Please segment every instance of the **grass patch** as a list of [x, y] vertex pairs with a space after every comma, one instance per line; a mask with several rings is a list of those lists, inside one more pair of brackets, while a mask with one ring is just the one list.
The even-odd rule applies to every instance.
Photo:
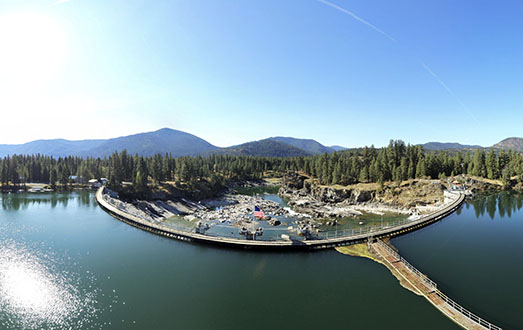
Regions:
[[368, 248], [367, 243], [362, 243], [358, 244], [355, 244], [347, 246], [339, 247], [334, 248], [339, 252], [343, 254], [353, 256], [367, 258], [380, 263], [382, 262], [377, 258], [375, 254], [371, 253]]

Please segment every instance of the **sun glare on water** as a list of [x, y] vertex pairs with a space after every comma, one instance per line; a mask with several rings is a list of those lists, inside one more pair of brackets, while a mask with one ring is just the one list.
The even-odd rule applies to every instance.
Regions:
[[59, 329], [71, 327], [71, 321], [77, 325], [82, 322], [82, 315], [92, 308], [93, 297], [81, 298], [82, 294], [71, 284], [71, 280], [47, 267], [42, 261], [24, 249], [9, 246], [0, 248], [0, 316], [0, 325], [11, 327], [21, 326], [27, 329], [37, 329], [43, 327], [51, 329]]

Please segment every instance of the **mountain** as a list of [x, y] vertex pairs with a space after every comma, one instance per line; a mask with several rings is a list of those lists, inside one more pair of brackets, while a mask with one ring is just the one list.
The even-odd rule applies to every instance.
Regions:
[[310, 139], [301, 139], [289, 137], [271, 137], [270, 140], [281, 142], [295, 147], [306, 151], [311, 154], [322, 154], [326, 152], [330, 153], [335, 151], [335, 149], [327, 147], [314, 140]]
[[61, 139], [52, 139], [50, 140], [38, 140], [23, 144], [17, 145], [0, 145], [0, 157], [4, 157], [8, 155], [19, 154], [29, 155], [32, 154], [42, 154], [55, 157], [55, 158], [64, 157], [71, 155], [78, 155], [79, 152], [83, 152], [96, 147], [106, 140], [89, 140], [73, 141]]
[[23, 144], [17, 145], [0, 145], [0, 157], [15, 154], [41, 154], [56, 157], [74, 156], [91, 157], [103, 157], [108, 156], [115, 151], [121, 151], [126, 149], [129, 154], [139, 154], [145, 156], [151, 156], [157, 153], [170, 153], [174, 156], [191, 156], [210, 152], [219, 149], [219, 148], [198, 137], [188, 133], [167, 128], [164, 128], [157, 131], [137, 134], [104, 140], [85, 140], [73, 141], [61, 139], [47, 140], [38, 140]]
[[509, 150], [510, 149], [515, 150], [519, 152], [523, 152], [523, 138], [513, 137], [511, 137], [503, 140], [496, 144], [492, 146], [492, 148], [499, 149]]
[[219, 148], [200, 138], [194, 135], [184, 132], [167, 128], [164, 128], [157, 131], [137, 134], [121, 137], [106, 140], [96, 147], [82, 152], [78, 154], [79, 156], [102, 157], [108, 156], [116, 150], [121, 151], [126, 149], [129, 154], [138, 154], [144, 156], [151, 156], [161, 152], [161, 154], [170, 153], [173, 157], [182, 156], [192, 156], [209, 152], [219, 149]]
[[457, 143], [449, 143], [433, 142], [429, 142], [421, 145], [425, 150], [437, 151], [451, 149], [457, 150], [466, 149], [475, 149], [482, 148], [481, 146], [477, 145], [464, 145]]
[[340, 151], [347, 150], [348, 148], [336, 145], [332, 146], [329, 147], [329, 148], [334, 150], [335, 151]]
[[212, 153], [220, 154], [243, 155], [255, 156], [278, 157], [285, 157], [308, 156], [312, 155], [312, 153], [288, 144], [274, 140], [271, 138], [262, 140], [255, 141], [221, 149]]

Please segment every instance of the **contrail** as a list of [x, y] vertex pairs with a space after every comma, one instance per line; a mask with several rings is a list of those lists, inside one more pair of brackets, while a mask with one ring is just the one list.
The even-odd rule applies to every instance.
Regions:
[[428, 66], [423, 62], [421, 60], [420, 63], [423, 67], [451, 96], [455, 98], [455, 99], [463, 109], [464, 110], [477, 122], [478, 122], [478, 120], [468, 108], [461, 100], [445, 82]]
[[440, 85], [450, 94], [454, 96], [455, 96], [454, 92], [449, 88], [447, 84], [445, 84], [435, 72], [423, 62], [420, 61], [421, 64], [428, 73], [433, 76]]
[[[399, 42], [389, 34], [350, 11], [326, 0], [317, 0], [317, 1], [333, 8], [346, 14], [350, 16], [356, 20], [368, 26], [377, 32], [383, 35], [393, 42], [399, 44]], [[431, 68], [424, 63], [425, 62], [420, 61], [420, 63], [427, 72], [452, 96], [465, 111], [476, 121], [477, 120], [467, 107], [453, 91]]]
[[336, 9], [352, 17], [356, 20], [368, 26], [377, 32], [383, 35], [393, 42], [397, 42], [394, 38], [385, 32], [369, 22], [358, 16], [352, 12], [344, 8], [337, 5], [326, 0], [316, 0], [319, 2]]

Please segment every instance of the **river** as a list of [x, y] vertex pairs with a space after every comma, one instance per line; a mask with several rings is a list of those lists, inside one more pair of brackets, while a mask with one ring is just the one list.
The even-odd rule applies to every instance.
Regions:
[[[295, 253], [234, 250], [194, 244], [163, 238], [137, 229], [108, 216], [94, 201], [94, 194], [87, 191], [61, 194], [1, 194], [0, 233], [0, 329], [65, 329], [70, 328], [99, 329], [264, 329], [268, 328], [335, 329], [460, 329], [423, 299], [402, 288], [386, 268], [367, 259], [345, 256], [333, 250]], [[393, 240], [407, 259], [437, 282], [443, 291], [474, 312], [508, 329], [523, 328], [523, 320], [519, 310], [523, 305], [520, 258], [523, 249], [521, 211], [522, 199], [519, 195], [503, 194], [478, 199], [463, 208], [461, 212], [426, 228]]]

